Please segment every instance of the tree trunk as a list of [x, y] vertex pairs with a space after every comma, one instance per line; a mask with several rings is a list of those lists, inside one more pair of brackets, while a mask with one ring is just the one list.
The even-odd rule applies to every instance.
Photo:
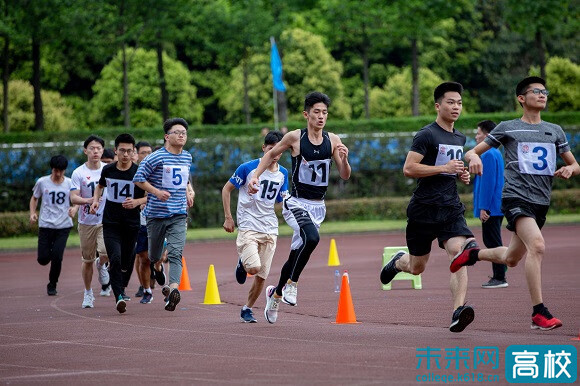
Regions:
[[124, 121], [124, 126], [129, 129], [130, 125], [130, 114], [129, 93], [128, 70], [126, 55], [126, 46], [123, 41], [122, 48], [122, 60], [123, 82], [123, 95], [124, 107], [123, 111]]
[[157, 58], [158, 60], [157, 65], [159, 77], [159, 82], [161, 98], [161, 109], [163, 121], [164, 123], [169, 117], [169, 99], [166, 85], [166, 81], [164, 73], [163, 58], [163, 47], [160, 34], [158, 34], [157, 53]]
[[243, 108], [245, 119], [246, 124], [251, 124], [251, 117], [249, 97], [248, 82], [249, 71], [248, 66], [248, 62], [246, 58], [244, 58], [242, 63], [243, 67]]
[[4, 36], [5, 42], [3, 50], [3, 116], [4, 132], [10, 132], [9, 119], [9, 76], [10, 78], [9, 69], [9, 50], [10, 40], [8, 35]]
[[33, 105], [34, 107], [35, 121], [35, 125], [34, 130], [40, 131], [44, 131], [43, 106], [41, 96], [41, 90], [40, 63], [40, 44], [34, 36], [32, 39], [32, 56], [33, 66], [32, 83], [34, 95]]
[[541, 32], [539, 28], [536, 32], [535, 37], [535, 42], [537, 50], [540, 70], [540, 74], [543, 79], [546, 80], [546, 73], [545, 69], [546, 65], [546, 55]]
[[277, 92], [278, 115], [279, 119], [279, 123], [280, 123], [282, 127], [287, 121], [287, 104], [286, 93], [284, 92]]
[[413, 39], [411, 45], [412, 43], [412, 116], [419, 116], [419, 71], [418, 54], [417, 39]]
[[362, 54], [363, 64], [363, 71], [364, 93], [364, 102], [365, 118], [370, 119], [369, 96], [369, 66], [368, 51], [365, 47]]

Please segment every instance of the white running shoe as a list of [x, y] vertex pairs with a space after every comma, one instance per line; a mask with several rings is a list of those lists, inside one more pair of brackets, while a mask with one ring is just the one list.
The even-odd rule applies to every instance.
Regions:
[[285, 285], [282, 290], [282, 301], [287, 304], [292, 306], [296, 306], [297, 304], [297, 283], [295, 282], [290, 282], [286, 284]]
[[106, 297], [110, 297], [111, 293], [111, 285], [110, 285], [105, 288], [107, 289], [101, 289], [100, 294], [100, 296]]
[[266, 292], [266, 305], [264, 310], [264, 314], [267, 321], [272, 324], [276, 322], [277, 318], [280, 301], [281, 298], [274, 298], [274, 294], [276, 287], [272, 285], [267, 287]]
[[98, 279], [100, 284], [103, 285], [108, 285], [110, 281], [110, 278], [109, 273], [107, 268], [109, 264], [103, 265], [100, 264], [100, 260], [98, 257], [95, 261], [96, 263], [96, 267], [98, 271]]
[[82, 308], [94, 308], [94, 297], [92, 293], [86, 293], [85, 291], [84, 298], [82, 304]]

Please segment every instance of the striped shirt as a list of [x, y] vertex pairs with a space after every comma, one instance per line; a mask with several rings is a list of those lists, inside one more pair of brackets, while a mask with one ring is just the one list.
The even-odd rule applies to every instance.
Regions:
[[157, 189], [168, 191], [171, 195], [167, 201], [161, 201], [155, 195], [148, 193], [146, 206], [143, 214], [148, 218], [165, 218], [180, 214], [187, 214], [187, 207], [186, 192], [189, 179], [189, 174], [192, 163], [192, 157], [190, 153], [184, 150], [178, 155], [171, 153], [164, 148], [161, 148], [147, 157], [140, 163], [132, 182], [148, 182]]

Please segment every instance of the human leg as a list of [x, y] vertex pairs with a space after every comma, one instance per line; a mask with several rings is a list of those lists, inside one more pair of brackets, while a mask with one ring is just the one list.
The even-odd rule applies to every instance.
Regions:
[[70, 232], [71, 228], [55, 229], [54, 232], [54, 242], [52, 247], [51, 256], [51, 265], [49, 273], [49, 282], [54, 284], [56, 286], [61, 272], [63, 256], [66, 245]]
[[186, 237], [187, 224], [186, 221], [186, 215], [177, 215], [168, 219], [166, 230], [167, 246], [169, 265], [169, 285], [170, 291], [168, 296], [168, 300], [165, 306], [165, 310], [170, 311], [174, 311], [176, 306], [180, 301], [180, 294], [178, 288], [180, 282], [182, 271], [182, 258]]
[[114, 224], [105, 224], [103, 228], [104, 240], [108, 256], [109, 262], [110, 285], [111, 285], [114, 296], [114, 301], [117, 302], [120, 295], [122, 298], [123, 288], [123, 281], [121, 267], [121, 226]]
[[[501, 236], [501, 224], [504, 216], [490, 216], [488, 220], [482, 223], [482, 236], [483, 242], [486, 248], [493, 248], [502, 246], [503, 244]], [[505, 274], [507, 267], [505, 264], [492, 263], [492, 269], [493, 275], [489, 282], [482, 285], [485, 288], [498, 288], [507, 287], [507, 282], [505, 279]]]

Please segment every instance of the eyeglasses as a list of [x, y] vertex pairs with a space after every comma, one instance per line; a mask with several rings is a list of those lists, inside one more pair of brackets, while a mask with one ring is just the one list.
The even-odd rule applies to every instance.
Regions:
[[187, 136], [187, 131], [183, 130], [184, 131], [178, 130], [177, 131], [167, 132], [167, 134], [174, 134], [178, 136]]
[[547, 96], [549, 95], [549, 91], [547, 89], [543, 89], [536, 88], [529, 90], [525, 91], [522, 95], [524, 95], [528, 93], [528, 92], [532, 92], [532, 93], [537, 95], [540, 94]]
[[129, 154], [133, 153], [133, 149], [117, 149], [117, 152], [124, 154]]

